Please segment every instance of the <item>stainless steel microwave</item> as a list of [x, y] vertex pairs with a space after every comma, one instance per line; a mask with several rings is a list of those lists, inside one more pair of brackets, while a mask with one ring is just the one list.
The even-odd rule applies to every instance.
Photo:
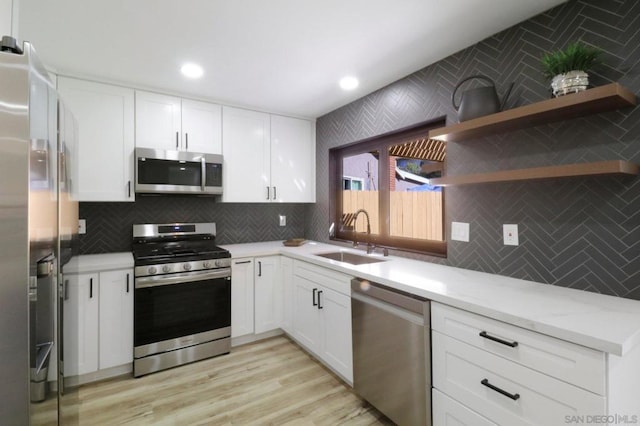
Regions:
[[211, 195], [222, 194], [222, 167], [223, 159], [222, 155], [181, 151], [174, 151], [143, 148], [135, 148], [136, 164], [136, 175], [135, 192], [140, 193], [200, 194], [206, 194]]

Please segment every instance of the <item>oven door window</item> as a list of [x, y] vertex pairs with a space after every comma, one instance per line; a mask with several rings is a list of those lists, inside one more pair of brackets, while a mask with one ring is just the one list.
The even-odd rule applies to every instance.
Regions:
[[200, 162], [139, 158], [138, 161], [138, 184], [163, 185], [202, 186], [202, 166]]
[[172, 339], [231, 326], [231, 281], [225, 278], [136, 289], [135, 294], [135, 347], [166, 340]]

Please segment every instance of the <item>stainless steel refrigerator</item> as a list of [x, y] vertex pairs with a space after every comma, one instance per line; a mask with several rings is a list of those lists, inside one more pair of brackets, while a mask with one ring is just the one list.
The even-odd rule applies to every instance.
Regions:
[[58, 422], [58, 391], [63, 391], [65, 386], [58, 386], [58, 375], [62, 368], [58, 368], [60, 308], [59, 272], [63, 262], [70, 258], [77, 228], [78, 206], [72, 195], [74, 136], [73, 120], [63, 111], [59, 114], [58, 96], [45, 68], [38, 59], [32, 46], [26, 42], [20, 47], [13, 39], [3, 37], [0, 47], [0, 379], [0, 422], [11, 426]]

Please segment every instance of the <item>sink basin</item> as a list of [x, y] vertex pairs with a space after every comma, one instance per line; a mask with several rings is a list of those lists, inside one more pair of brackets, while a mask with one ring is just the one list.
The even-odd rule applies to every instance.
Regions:
[[387, 260], [378, 258], [346, 252], [329, 252], [316, 255], [318, 256], [354, 265], [358, 265], [374, 263], [383, 262]]

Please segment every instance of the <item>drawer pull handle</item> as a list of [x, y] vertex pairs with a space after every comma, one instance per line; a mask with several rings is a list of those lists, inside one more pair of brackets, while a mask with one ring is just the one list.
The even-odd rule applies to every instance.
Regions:
[[514, 401], [519, 399], [520, 395], [516, 393], [517, 394], [512, 394], [500, 388], [489, 383], [488, 379], [484, 378], [481, 382], [481, 384], [503, 395], [508, 397]]
[[312, 299], [313, 306], [318, 306], [318, 302], [316, 302], [316, 295], [318, 292], [317, 288], [314, 288], [312, 292]]
[[490, 335], [485, 331], [481, 331], [478, 335], [482, 337], [502, 344], [510, 347], [514, 348], [518, 346], [518, 342], [515, 341], [511, 342], [495, 337]]

